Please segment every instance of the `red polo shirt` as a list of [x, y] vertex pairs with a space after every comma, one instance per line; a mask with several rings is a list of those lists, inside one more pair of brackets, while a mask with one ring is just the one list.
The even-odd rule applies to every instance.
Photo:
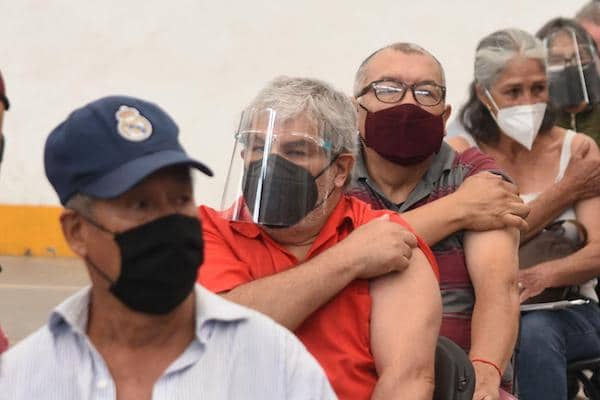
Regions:
[[[355, 280], [331, 300], [305, 320], [295, 333], [322, 366], [338, 396], [342, 399], [370, 399], [377, 377], [373, 357], [370, 351], [370, 322], [371, 302], [368, 280]], [[300, 263], [292, 254], [273, 240], [257, 224], [226, 220], [222, 213], [201, 205], [198, 212], [203, 223], [203, 233], [205, 244], [205, 261], [199, 271], [199, 282], [216, 293], [227, 291], [247, 282], [269, 276], [292, 268]], [[306, 259], [310, 259], [344, 239], [357, 227], [385, 214], [390, 215], [390, 219], [412, 230], [404, 220], [396, 213], [385, 210], [373, 210], [369, 205], [355, 198], [343, 197], [334, 210], [308, 252]], [[429, 247], [418, 237], [419, 248], [425, 253], [435, 273], [439, 276], [437, 265]], [[397, 310], [400, 318], [402, 310]]]

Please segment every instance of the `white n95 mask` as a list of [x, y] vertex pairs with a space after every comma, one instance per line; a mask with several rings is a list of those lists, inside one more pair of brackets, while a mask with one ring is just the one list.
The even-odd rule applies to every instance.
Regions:
[[514, 106], [500, 109], [496, 104], [487, 89], [486, 94], [494, 106], [498, 111], [496, 116], [493, 112], [490, 112], [502, 132], [529, 150], [531, 150], [534, 141], [538, 133], [544, 117], [547, 105], [546, 103], [539, 103]]

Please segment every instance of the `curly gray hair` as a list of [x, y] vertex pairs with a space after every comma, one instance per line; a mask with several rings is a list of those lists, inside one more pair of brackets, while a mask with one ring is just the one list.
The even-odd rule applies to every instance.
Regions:
[[348, 96], [322, 81], [316, 79], [279, 76], [269, 83], [259, 92], [247, 109], [269, 107], [277, 110], [278, 114], [286, 118], [293, 118], [300, 115], [304, 115], [317, 125], [323, 134], [323, 139], [331, 144], [333, 154], [344, 152], [356, 154], [358, 137], [356, 125], [356, 111]]

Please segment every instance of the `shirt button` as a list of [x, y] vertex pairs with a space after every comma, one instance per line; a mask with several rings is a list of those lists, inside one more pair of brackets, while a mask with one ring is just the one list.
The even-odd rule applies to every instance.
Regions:
[[99, 389], [106, 389], [104, 388], [108, 387], [109, 383], [107, 379], [101, 379], [97, 381], [96, 387]]

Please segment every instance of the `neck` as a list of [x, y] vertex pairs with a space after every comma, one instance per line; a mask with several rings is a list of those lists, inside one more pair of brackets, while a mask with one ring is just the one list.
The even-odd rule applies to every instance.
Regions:
[[513, 160], [525, 157], [530, 157], [536, 149], [536, 145], [540, 138], [539, 134], [534, 141], [531, 151], [526, 148], [508, 136], [500, 132], [499, 138], [497, 143], [490, 146], [480, 142], [480, 147], [483, 152], [488, 153], [491, 149], [493, 153], [500, 153], [508, 160]]
[[92, 289], [87, 329], [87, 333], [93, 343], [99, 347], [107, 345], [120, 347], [137, 348], [157, 346], [186, 346], [192, 341], [195, 334], [195, 293], [190, 294], [176, 309], [165, 315], [153, 315], [137, 312], [129, 309], [104, 288], [97, 288], [95, 284]]
[[342, 195], [341, 191], [336, 189], [323, 203], [309, 214], [299, 223], [291, 227], [278, 229], [263, 228], [271, 238], [291, 252], [299, 259], [303, 259], [306, 254], [318, 236], [335, 208], [341, 199]]
[[395, 203], [400, 203], [406, 200], [411, 192], [421, 180], [431, 165], [434, 155], [417, 164], [407, 166], [399, 165], [384, 158], [372, 149], [368, 147], [364, 146], [362, 150], [369, 177], [376, 183], [379, 188], [388, 199]]

